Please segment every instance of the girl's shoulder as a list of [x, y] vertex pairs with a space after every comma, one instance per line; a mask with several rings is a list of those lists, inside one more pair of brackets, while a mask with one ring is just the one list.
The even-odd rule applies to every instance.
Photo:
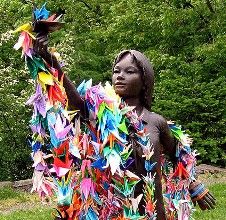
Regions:
[[148, 110], [145, 108], [144, 107], [142, 114], [142, 120], [147, 123], [163, 124], [167, 124], [166, 119], [161, 115], [154, 112], [152, 112]]

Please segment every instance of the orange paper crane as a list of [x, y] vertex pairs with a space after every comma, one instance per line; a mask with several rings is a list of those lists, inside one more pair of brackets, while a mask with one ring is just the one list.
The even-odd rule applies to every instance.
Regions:
[[81, 198], [77, 195], [76, 191], [73, 196], [72, 204], [69, 207], [65, 212], [67, 213], [68, 217], [68, 219], [66, 220], [74, 220], [78, 219], [78, 215], [80, 214], [80, 210], [82, 203]]
[[50, 101], [51, 104], [55, 104], [58, 101], [62, 103], [64, 105], [65, 105], [67, 101], [67, 97], [66, 94], [59, 85], [55, 82], [54, 83], [53, 87], [51, 84], [48, 88], [48, 97]]
[[183, 166], [182, 162], [179, 162], [175, 171], [172, 176], [173, 177], [179, 177], [181, 179], [187, 179], [189, 176], [189, 174], [185, 167]]
[[[73, 160], [69, 158], [69, 153], [68, 148], [69, 148], [68, 144], [68, 140], [67, 140], [63, 142], [59, 147], [54, 149], [56, 156], [54, 159], [53, 164], [52, 163], [53, 167], [50, 170], [50, 172], [55, 172], [59, 178], [65, 175], [71, 168], [71, 167]], [[64, 160], [62, 160], [58, 157], [60, 156], [64, 157]]]
[[69, 140], [65, 140], [59, 147], [55, 148], [54, 147], [54, 151], [57, 157], [63, 155], [65, 155], [65, 157], [68, 157], [69, 151], [68, 152], [69, 146]]

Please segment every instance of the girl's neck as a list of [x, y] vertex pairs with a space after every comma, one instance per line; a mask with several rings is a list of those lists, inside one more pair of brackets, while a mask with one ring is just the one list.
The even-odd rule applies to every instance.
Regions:
[[143, 110], [143, 104], [142, 106], [141, 102], [139, 98], [127, 98], [126, 100], [125, 98], [125, 103], [126, 101], [127, 105], [131, 106], [135, 106], [135, 111], [137, 112], [138, 116], [140, 116]]

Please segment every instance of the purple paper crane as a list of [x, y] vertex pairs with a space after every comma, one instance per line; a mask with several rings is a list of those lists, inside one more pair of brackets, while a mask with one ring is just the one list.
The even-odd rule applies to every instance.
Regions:
[[46, 96], [43, 95], [41, 85], [39, 84], [37, 84], [36, 89], [36, 91], [34, 95], [30, 97], [30, 98], [26, 103], [26, 105], [30, 105], [33, 104], [34, 108], [34, 114], [35, 118], [39, 112], [43, 117], [44, 119], [46, 116]]

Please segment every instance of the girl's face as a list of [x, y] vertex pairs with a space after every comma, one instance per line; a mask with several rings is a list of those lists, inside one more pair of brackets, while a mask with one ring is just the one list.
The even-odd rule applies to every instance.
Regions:
[[141, 92], [143, 86], [142, 77], [142, 73], [140, 69], [138, 67], [136, 63], [130, 54], [129, 54], [127, 55], [126, 55], [115, 65], [113, 70], [112, 81], [116, 94], [125, 99], [128, 98], [140, 98]]

